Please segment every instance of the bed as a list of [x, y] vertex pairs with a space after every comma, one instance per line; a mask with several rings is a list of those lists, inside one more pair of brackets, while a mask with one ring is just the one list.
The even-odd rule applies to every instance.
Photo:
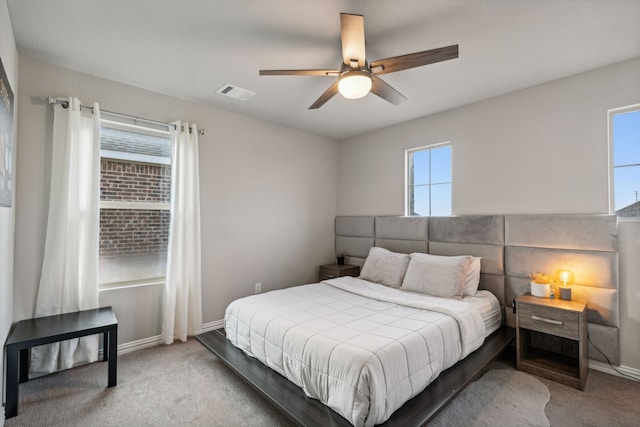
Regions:
[[[576, 273], [575, 296], [588, 302], [589, 320], [589, 357], [598, 360], [609, 360], [619, 364], [617, 222], [616, 215], [480, 215], [474, 216], [414, 218], [408, 217], [342, 216], [335, 219], [335, 253], [349, 252], [346, 262], [362, 267], [363, 280], [375, 283], [381, 288], [394, 290], [392, 274], [371, 277], [364, 265], [372, 247], [378, 247], [399, 253], [422, 253], [445, 256], [468, 254], [482, 258], [479, 290], [494, 294], [501, 306], [501, 314], [481, 314], [486, 338], [479, 348], [447, 369], [452, 359], [448, 355], [440, 373], [425, 389], [396, 410], [382, 426], [387, 427], [426, 425], [470, 383], [479, 377], [489, 363], [504, 351], [514, 339], [515, 316], [511, 302], [529, 289], [528, 273], [539, 270], [552, 271], [569, 265]], [[298, 425], [311, 426], [347, 426], [352, 423], [318, 400], [309, 398], [302, 389], [279, 373], [277, 364], [270, 368], [259, 360], [259, 345], [253, 350], [248, 342], [237, 344], [249, 346], [249, 354], [232, 344], [224, 329], [215, 329], [195, 337], [231, 369]], [[390, 412], [395, 403], [385, 404], [382, 412]], [[248, 297], [241, 305], [264, 296]], [[490, 332], [502, 318], [502, 324], [494, 333]], [[332, 286], [326, 282], [311, 288]], [[460, 344], [461, 355], [469, 351]], [[303, 286], [295, 286], [292, 290], [302, 290]], [[267, 293], [265, 299], [275, 294]], [[465, 296], [462, 300], [472, 301]]]
[[[370, 426], [385, 422], [398, 408], [421, 392], [444, 371], [479, 348], [487, 336], [500, 327], [502, 319], [499, 301], [489, 291], [477, 291], [479, 264], [473, 291], [463, 295], [473, 258], [469, 256], [444, 257], [421, 254], [399, 254], [380, 248], [372, 248], [365, 264], [361, 278], [343, 277], [312, 284], [294, 287], [239, 299], [228, 305], [225, 316], [226, 338], [235, 346], [300, 387], [307, 397], [319, 400], [355, 426]], [[438, 283], [424, 283], [425, 267], [433, 277]]]

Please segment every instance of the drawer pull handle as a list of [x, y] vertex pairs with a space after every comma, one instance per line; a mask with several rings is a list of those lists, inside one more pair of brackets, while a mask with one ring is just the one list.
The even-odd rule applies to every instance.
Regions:
[[545, 318], [533, 315], [532, 314], [532, 319], [535, 320], [541, 321], [547, 323], [558, 325], [562, 325], [563, 323], [562, 321]]

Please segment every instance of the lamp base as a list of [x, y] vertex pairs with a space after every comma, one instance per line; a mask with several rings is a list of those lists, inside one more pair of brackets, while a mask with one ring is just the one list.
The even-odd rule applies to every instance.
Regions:
[[571, 301], [571, 288], [565, 287], [561, 287], [559, 288], [560, 292], [560, 299], [564, 300]]

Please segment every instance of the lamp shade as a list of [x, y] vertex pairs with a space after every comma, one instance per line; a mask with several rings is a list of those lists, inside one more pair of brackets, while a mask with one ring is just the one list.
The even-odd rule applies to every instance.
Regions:
[[570, 284], [574, 283], [574, 275], [573, 271], [569, 270], [562, 269], [556, 271], [556, 277], [558, 281], [564, 285]]
[[341, 95], [349, 99], [356, 99], [364, 97], [370, 90], [372, 86], [372, 82], [370, 77], [367, 73], [357, 70], [353, 70], [342, 75], [339, 80], [338, 89]]

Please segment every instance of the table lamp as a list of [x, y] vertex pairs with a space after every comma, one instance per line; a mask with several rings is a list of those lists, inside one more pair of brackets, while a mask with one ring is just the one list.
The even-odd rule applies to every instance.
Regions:
[[574, 283], [574, 273], [570, 270], [561, 269], [563, 270], [557, 270], [556, 277], [561, 286], [559, 287], [560, 299], [571, 301], [571, 289], [568, 285]]

